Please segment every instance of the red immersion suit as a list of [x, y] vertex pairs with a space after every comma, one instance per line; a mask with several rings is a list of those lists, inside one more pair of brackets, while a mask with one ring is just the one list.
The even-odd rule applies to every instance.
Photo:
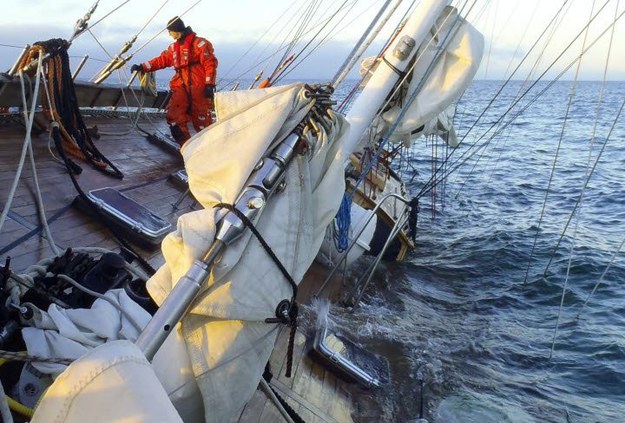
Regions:
[[176, 72], [170, 81], [170, 86], [172, 94], [167, 107], [166, 117], [176, 141], [181, 145], [191, 137], [187, 125], [191, 121], [197, 133], [212, 123], [211, 111], [213, 107], [212, 99], [205, 97], [204, 90], [206, 86], [214, 86], [216, 82], [216, 73], [218, 62], [214, 54], [213, 46], [209, 41], [192, 32], [171, 44], [161, 55], [142, 64], [143, 70], [149, 72], [173, 66]]

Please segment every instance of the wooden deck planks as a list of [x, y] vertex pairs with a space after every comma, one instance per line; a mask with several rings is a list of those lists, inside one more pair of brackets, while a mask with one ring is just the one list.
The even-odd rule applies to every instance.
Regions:
[[257, 423], [259, 422], [267, 400], [266, 395], [258, 389], [257, 389], [250, 401], [246, 404], [241, 414], [238, 419], [239, 422], [244, 423]]
[[[96, 117], [87, 121], [88, 126], [98, 125], [102, 138], [93, 141], [97, 148], [126, 175], [121, 180], [96, 170], [82, 160], [74, 159], [84, 171], [75, 177], [84, 191], [105, 186], [115, 187], [162, 217], [173, 223], [179, 214], [189, 209], [190, 201], [175, 210], [172, 206], [179, 198], [181, 190], [168, 181], [169, 174], [181, 168], [181, 159], [148, 142], [142, 134], [131, 127], [129, 120], [100, 117]], [[45, 213], [55, 241], [60, 248], [83, 246], [110, 246], [117, 250], [117, 244], [103, 226], [87, 213], [75, 210], [71, 205], [77, 193], [64, 166], [56, 161], [48, 152], [48, 134], [33, 136], [32, 145]], [[11, 215], [0, 232], [0, 251], [10, 246], [16, 241], [30, 233], [19, 246], [15, 246], [3, 254], [13, 256], [12, 270], [19, 271], [52, 253], [42, 235], [39, 214], [35, 204], [35, 185], [29, 158], [24, 164], [21, 177], [12, 202]], [[5, 206], [22, 151], [25, 130], [18, 125], [5, 123], [0, 129], [0, 208]], [[141, 250], [149, 256], [155, 254]]]

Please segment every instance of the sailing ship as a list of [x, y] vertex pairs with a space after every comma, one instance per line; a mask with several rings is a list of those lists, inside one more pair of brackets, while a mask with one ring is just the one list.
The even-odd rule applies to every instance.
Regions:
[[[440, 139], [452, 149], [459, 145], [453, 122], [453, 107], [476, 74], [484, 49], [483, 36], [465, 20], [472, 6], [452, 7], [449, 0], [427, 0], [410, 9], [377, 56], [365, 62], [352, 102], [337, 107], [336, 91], [371, 40], [401, 3], [387, 1], [330, 84], [276, 84], [292, 59], [283, 60], [261, 89], [221, 91], [216, 96], [216, 123], [195, 136], [180, 151], [167, 135], [162, 111], [168, 100], [168, 91], [149, 89], [150, 81], [143, 79], [142, 87], [105, 85], [103, 80], [129, 63], [128, 46], [89, 83], [76, 83], [66, 60], [71, 41], [55, 40], [26, 49], [0, 81], [0, 105], [5, 111], [0, 128], [6, 174], [15, 173], [0, 191], [6, 200], [0, 221], [3, 283], [0, 379], [8, 401], [2, 405], [3, 420], [36, 421], [132, 420], [143, 421], [362, 421], [369, 411], [357, 401], [354, 389], [386, 389], [392, 380], [382, 358], [362, 350], [348, 335], [332, 333], [327, 316], [328, 302], [357, 306], [381, 260], [402, 260], [414, 246], [418, 205], [399, 176], [401, 154], [418, 138]], [[85, 31], [96, 3], [78, 23], [73, 39]], [[356, 273], [347, 278], [336, 273], [346, 268]], [[433, 191], [436, 182], [430, 179], [423, 189]], [[32, 176], [20, 175], [30, 165]], [[49, 134], [49, 146], [40, 141]]]

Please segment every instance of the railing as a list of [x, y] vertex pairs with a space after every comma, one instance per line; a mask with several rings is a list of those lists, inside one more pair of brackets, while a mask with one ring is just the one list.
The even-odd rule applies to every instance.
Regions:
[[361, 228], [356, 234], [347, 249], [341, 253], [337, 262], [328, 274], [315, 296], [318, 298], [325, 289], [333, 275], [342, 263], [346, 260], [349, 253], [356, 243], [356, 240], [360, 237], [371, 220], [376, 213], [382, 206], [386, 202], [391, 198], [401, 201], [407, 206], [403, 211], [401, 216], [396, 221], [383, 247], [372, 264], [367, 269], [358, 281], [360, 283], [365, 276], [368, 276], [364, 286], [354, 298], [359, 300], [370, 280], [375, 269], [384, 255], [390, 244], [404, 226], [408, 219], [409, 213], [409, 201], [401, 195], [394, 193], [389, 193], [382, 197], [381, 199], [371, 211], [371, 215], [365, 221]]

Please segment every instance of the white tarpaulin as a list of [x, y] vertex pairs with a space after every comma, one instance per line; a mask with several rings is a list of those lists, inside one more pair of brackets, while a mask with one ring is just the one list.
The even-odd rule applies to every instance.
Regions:
[[[206, 421], [227, 422], [239, 412], [255, 391], [276, 339], [276, 325], [264, 323], [265, 318], [274, 317], [276, 307], [281, 300], [292, 298], [291, 287], [256, 239], [248, 232], [228, 247], [216, 264], [199, 297], [181, 325], [193, 371], [203, 396]], [[162, 249], [166, 262], [148, 283], [148, 290], [157, 303], [161, 303], [174, 285], [189, 268], [193, 261], [202, 257], [214, 240], [216, 220], [225, 212], [212, 208], [217, 203], [234, 203], [246, 180], [268, 148], [288, 135], [309, 111], [312, 102], [304, 96], [302, 85], [250, 91], [222, 93], [216, 103], [218, 122], [188, 142], [182, 149], [191, 191], [205, 209], [180, 216], [176, 230], [164, 239]], [[341, 117], [336, 117], [333, 126], [333, 136], [330, 140], [323, 131], [320, 139], [309, 139], [310, 150], [294, 159], [286, 174], [286, 188], [269, 200], [256, 226], [273, 251], [295, 281], [299, 282], [312, 262], [322, 241], [326, 227], [335, 216], [343, 194], [343, 158], [338, 156], [347, 125]]]
[[[122, 288], [106, 292], [105, 297], [109, 300], [97, 299], [89, 309], [63, 309], [52, 303], [46, 312], [31, 306], [35, 314], [29, 321], [30, 326], [21, 330], [29, 355], [48, 358], [77, 359], [104, 345], [121, 340], [134, 342], [151, 317], [142, 307], [129, 298]], [[185, 421], [193, 421], [193, 417], [203, 413], [203, 408], [184, 343], [179, 330], [174, 330], [152, 361], [153, 369], [160, 381], [159, 389], [168, 393], [169, 398]], [[63, 373], [64, 380], [78, 383], [79, 377], [74, 375], [76, 367], [69, 368], [64, 364], [49, 362], [34, 362], [33, 366], [40, 372], [55, 377]], [[39, 411], [40, 421], [51, 421], [50, 415]], [[67, 422], [73, 421], [68, 413]], [[135, 410], [125, 410], [131, 415]], [[61, 392], [57, 386], [53, 392]], [[49, 410], [57, 410], [55, 405]], [[97, 383], [102, 383], [101, 377]]]
[[[450, 131], [449, 145], [456, 146], [455, 132], [452, 127], [453, 103], [460, 97], [471, 82], [477, 71], [483, 55], [484, 43], [482, 34], [465, 20], [459, 17], [456, 8], [446, 7], [429, 34], [419, 47], [416, 64], [406, 91], [402, 96], [406, 99], [411, 97], [415, 90], [419, 90], [414, 100], [405, 113], [401, 122], [394, 133], [392, 139], [407, 142], [422, 134], [442, 134]], [[404, 103], [395, 105], [382, 115], [383, 121], [378, 123], [379, 132], [385, 131], [398, 119]], [[436, 56], [444, 42], [444, 48], [437, 60]]]
[[[147, 324], [151, 316], [128, 296], [123, 289], [108, 291], [105, 296], [109, 301], [97, 299], [89, 309], [67, 309], [51, 304], [46, 312], [35, 309], [35, 314], [29, 323], [33, 327], [26, 327], [21, 330], [29, 354], [40, 357], [76, 359], [105, 342], [117, 340], [136, 340], [142, 328]], [[56, 376], [66, 369], [66, 365], [54, 363], [40, 363], [34, 362], [33, 366], [44, 373]], [[120, 313], [119, 308], [124, 309], [125, 313]]]

